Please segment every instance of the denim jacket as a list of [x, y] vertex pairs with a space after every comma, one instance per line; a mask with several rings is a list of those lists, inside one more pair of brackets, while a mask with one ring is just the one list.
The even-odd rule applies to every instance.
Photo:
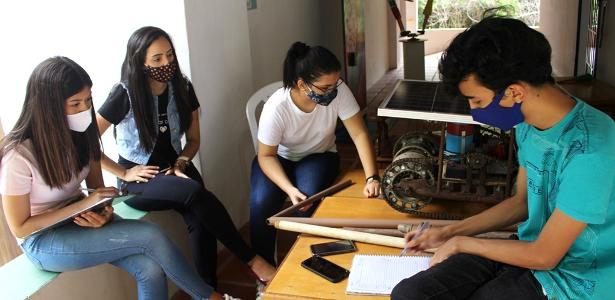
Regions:
[[[126, 90], [130, 104], [129, 111], [121, 122], [115, 126], [116, 141], [118, 148], [118, 153], [126, 159], [135, 163], [143, 165], [147, 164], [151, 154], [140, 147], [138, 131], [134, 117], [134, 112], [132, 108], [132, 100], [126, 83], [120, 82], [121, 86]], [[168, 100], [167, 113], [169, 124], [169, 128], [171, 131], [171, 143], [174, 149], [177, 153], [181, 153], [182, 149], [181, 142], [180, 124], [179, 113], [176, 106], [175, 97], [172, 84], [168, 82]], [[158, 96], [153, 96], [154, 103], [153, 107], [154, 119], [157, 121], [153, 125], [158, 133], [157, 123], [158, 125]]]

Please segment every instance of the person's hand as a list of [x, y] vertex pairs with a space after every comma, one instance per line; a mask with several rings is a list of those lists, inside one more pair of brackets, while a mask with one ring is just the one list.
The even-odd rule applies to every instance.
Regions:
[[106, 206], [102, 212], [97, 213], [90, 211], [84, 213], [74, 218], [74, 223], [80, 226], [84, 227], [99, 228], [103, 226], [110, 221], [113, 217], [113, 206]]
[[186, 170], [183, 170], [179, 167], [175, 166], [166, 171], [165, 175], [174, 175], [178, 177], [185, 178], [190, 178], [183, 172]]
[[137, 165], [125, 171], [124, 175], [121, 179], [127, 182], [138, 182], [136, 183], [144, 182], [148, 182], [148, 180], [154, 178], [159, 172], [159, 166], [153, 166]]
[[416, 238], [413, 237], [418, 233], [418, 229], [407, 233], [404, 238], [406, 242], [406, 248], [409, 250], [407, 254], [414, 255], [424, 250], [438, 247], [443, 244], [449, 239], [448, 234], [444, 231], [443, 227], [432, 227], [427, 229], [421, 234]]
[[[307, 196], [306, 196], [302, 193], [295, 187], [294, 187], [288, 191], [287, 194], [293, 205], [295, 205], [307, 199]], [[311, 204], [308, 205], [303, 207], [298, 210], [300, 211], [306, 211], [313, 205]]]
[[371, 198], [374, 197], [378, 197], [380, 194], [380, 182], [376, 180], [371, 180], [365, 184], [363, 191], [363, 194], [367, 197]]
[[173, 166], [167, 171], [166, 171], [165, 175], [174, 175], [178, 177], [185, 178], [189, 178], [185, 173], [185, 171], [189, 164], [189, 161], [182, 159], [178, 158]]
[[473, 238], [461, 236], [457, 236], [452, 238], [447, 241], [441, 246], [438, 249], [430, 261], [429, 266], [430, 267], [434, 266], [449, 258], [449, 257], [453, 255], [461, 252], [462, 244], [468, 241]]

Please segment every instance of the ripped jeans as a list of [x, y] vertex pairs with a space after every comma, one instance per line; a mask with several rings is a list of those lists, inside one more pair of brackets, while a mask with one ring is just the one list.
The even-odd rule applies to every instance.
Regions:
[[148, 222], [136, 220], [126, 220], [116, 217], [104, 226], [97, 229], [82, 227], [72, 223], [28, 237], [21, 245], [26, 255], [38, 268], [49, 271], [60, 272], [81, 269], [101, 264], [108, 263], [123, 269], [133, 276], [138, 283], [138, 299], [168, 299], [168, 294], [166, 280], [167, 276], [178, 286], [194, 299], [207, 299], [213, 291], [212, 287], [205, 283], [191, 266], [175, 244], [154, 224]]

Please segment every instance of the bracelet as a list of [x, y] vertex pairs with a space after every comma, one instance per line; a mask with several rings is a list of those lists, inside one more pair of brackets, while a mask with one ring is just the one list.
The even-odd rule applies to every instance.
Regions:
[[375, 181], [380, 182], [381, 180], [380, 176], [377, 174], [371, 176], [367, 178], [366, 179], [366, 183], [372, 183], [370, 182]]
[[179, 169], [183, 172], [186, 168], [189, 163], [189, 161], [182, 159], [178, 158], [173, 166]]
[[176, 159], [178, 160], [182, 160], [186, 162], [190, 162], [190, 158], [186, 156], [180, 156]]

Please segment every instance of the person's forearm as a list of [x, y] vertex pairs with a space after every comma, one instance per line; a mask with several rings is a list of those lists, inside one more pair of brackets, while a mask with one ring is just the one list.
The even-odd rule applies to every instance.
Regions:
[[180, 154], [180, 156], [184, 156], [190, 158], [188, 159], [192, 160], [198, 151], [200, 144], [199, 146], [200, 141], [195, 141], [187, 140], [184, 148]]
[[539, 243], [514, 240], [486, 239], [482, 239], [467, 237], [459, 237], [458, 246], [458, 252], [471, 254], [507, 264], [534, 270], [548, 270], [553, 268], [557, 263], [552, 262], [548, 247], [539, 247]]
[[264, 156], [258, 155], [258, 161], [259, 165], [264, 174], [272, 181], [281, 189], [288, 194], [290, 189], [294, 188], [294, 186], [288, 178], [277, 157], [273, 156]]
[[514, 196], [476, 215], [463, 220], [459, 222], [447, 226], [443, 228], [448, 237], [459, 236], [471, 236], [504, 228], [525, 220], [528, 216], [527, 209], [527, 203], [522, 199]]
[[124, 179], [126, 173], [126, 169], [121, 166], [103, 153], [102, 152], [101, 159], [101, 163], [102, 169], [108, 172], [121, 179]]
[[357, 148], [358, 154], [364, 170], [366, 178], [373, 175], [377, 175], [378, 171], [376, 163], [374, 148], [366, 131], [356, 137], [354, 142]]
[[12, 226], [15, 236], [22, 238], [29, 235], [33, 232], [50, 225], [65, 218], [70, 216], [78, 211], [86, 209], [91, 202], [85, 199], [73, 203], [64, 207], [34, 216], [31, 216], [24, 220], [23, 223]]

